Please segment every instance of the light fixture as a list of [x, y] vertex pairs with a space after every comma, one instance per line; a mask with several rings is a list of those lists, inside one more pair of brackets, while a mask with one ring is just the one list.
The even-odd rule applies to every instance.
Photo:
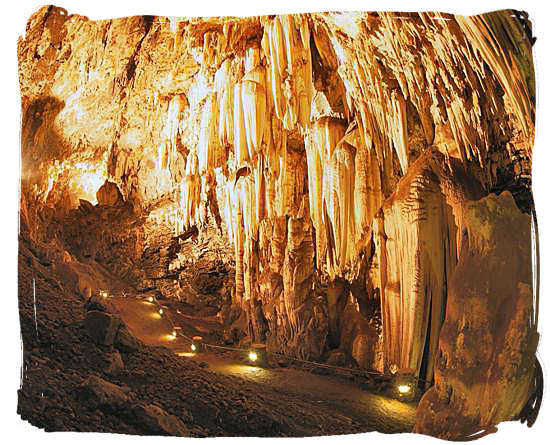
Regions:
[[163, 314], [163, 310], [161, 307], [158, 312], [159, 312], [160, 316], [161, 315]]
[[258, 356], [256, 352], [252, 351], [250, 351], [248, 355], [248, 358], [253, 362], [255, 362], [258, 358]]
[[409, 394], [411, 391], [411, 386], [407, 384], [403, 384], [398, 386], [398, 390], [400, 394], [405, 395]]
[[102, 295], [105, 299], [108, 295], [108, 293], [106, 292], [102, 292]]
[[150, 296], [146, 299], [151, 303], [152, 303], [154, 299], [152, 298], [154, 297]]
[[176, 330], [173, 330], [172, 332], [172, 336], [175, 337], [177, 337], [177, 333]]
[[204, 337], [196, 335], [198, 336], [194, 336], [190, 339], [192, 344], [191, 347], [192, 351], [193, 351], [198, 353], [203, 352], [203, 338]]

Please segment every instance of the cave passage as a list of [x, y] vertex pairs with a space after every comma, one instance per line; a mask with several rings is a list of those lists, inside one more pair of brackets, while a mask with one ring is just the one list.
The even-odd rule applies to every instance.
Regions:
[[[143, 15], [97, 22], [50, 5], [34, 13], [17, 47], [22, 106], [19, 295], [25, 370], [18, 408], [23, 418], [49, 429], [202, 436], [233, 435], [290, 436], [378, 431], [414, 431], [448, 439], [464, 439], [510, 419], [535, 420], [542, 389], [535, 356], [537, 341], [531, 268], [531, 164], [535, 116], [535, 93], [530, 26], [525, 14], [505, 10], [467, 17], [440, 13], [337, 12], [234, 18], [172, 18]], [[39, 399], [46, 383], [62, 389]]]

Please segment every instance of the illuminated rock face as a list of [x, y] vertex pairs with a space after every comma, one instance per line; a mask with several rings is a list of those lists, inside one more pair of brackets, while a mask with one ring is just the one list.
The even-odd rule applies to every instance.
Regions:
[[[47, 238], [35, 214], [64, 215], [83, 200], [113, 207], [124, 202], [138, 214], [156, 218], [177, 235], [215, 225], [236, 267], [232, 305], [246, 315], [250, 341], [265, 342], [270, 350], [310, 359], [321, 359], [338, 347], [363, 367], [387, 372], [395, 367], [437, 384], [420, 407], [432, 410], [450, 387], [456, 397], [473, 397], [469, 371], [451, 373], [441, 357], [465, 367], [492, 366], [495, 372], [508, 372], [506, 362], [525, 352], [525, 367], [531, 370], [534, 357], [517, 346], [518, 337], [530, 345], [535, 327], [524, 323], [532, 284], [529, 275], [510, 270], [508, 295], [525, 301], [495, 325], [507, 340], [479, 365], [463, 362], [478, 356], [473, 334], [463, 334], [461, 346], [450, 344], [460, 331], [455, 324], [479, 327], [477, 314], [457, 303], [469, 297], [488, 322], [493, 320], [490, 308], [501, 288], [496, 277], [507, 273], [509, 264], [478, 269], [473, 254], [494, 257], [496, 265], [511, 253], [498, 247], [483, 249], [470, 238], [493, 237], [473, 223], [476, 206], [489, 206], [496, 223], [515, 237], [516, 227], [502, 222], [498, 208], [522, 224], [527, 220], [509, 197], [480, 199], [492, 192], [510, 191], [523, 212], [531, 212], [530, 165], [534, 133], [534, 83], [530, 41], [516, 12], [504, 11], [471, 17], [429, 13], [328, 13], [244, 18], [176, 19], [145, 16], [95, 22], [54, 7], [44, 7], [32, 16], [18, 50], [22, 104], [22, 224], [32, 237]], [[483, 394], [488, 403], [498, 401], [498, 414], [454, 404], [454, 415], [470, 417], [475, 426], [512, 418], [524, 401], [530, 374], [513, 374], [524, 389], [513, 399], [504, 380]], [[527, 267], [531, 260], [528, 241], [518, 239], [514, 255]], [[442, 435], [437, 426], [419, 416], [418, 431]], [[507, 236], [499, 231], [494, 243], [503, 243]]]

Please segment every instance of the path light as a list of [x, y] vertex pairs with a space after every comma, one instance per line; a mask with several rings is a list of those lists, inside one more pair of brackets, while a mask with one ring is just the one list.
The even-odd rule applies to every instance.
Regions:
[[182, 333], [181, 332], [181, 327], [177, 326], [174, 326], [173, 329], [172, 334], [175, 339], [177, 338], [178, 334]]
[[151, 296], [150, 296], [147, 298], [147, 302], [148, 300], [151, 304], [154, 300], [155, 299]]
[[412, 389], [410, 385], [406, 384], [402, 385], [399, 385], [398, 388], [399, 393], [403, 395], [408, 395], [411, 393]]
[[202, 336], [193, 336], [192, 340], [191, 349], [194, 352], [200, 352], [202, 349], [202, 343], [203, 339]]
[[251, 345], [251, 349], [248, 353], [248, 360], [256, 366], [262, 367], [267, 365], [266, 345], [261, 343], [256, 343]]
[[158, 312], [159, 312], [160, 315], [162, 315], [164, 311], [163, 310], [161, 307]]
[[396, 376], [394, 390], [394, 394], [400, 399], [404, 401], [410, 401], [414, 399], [417, 394], [417, 380], [414, 374], [414, 370], [407, 369], [403, 372]]

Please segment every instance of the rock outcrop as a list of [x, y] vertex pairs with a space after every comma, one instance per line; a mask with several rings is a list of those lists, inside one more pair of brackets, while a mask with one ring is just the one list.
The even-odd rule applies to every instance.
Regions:
[[[531, 253], [532, 219], [518, 210], [511, 195], [506, 192], [499, 196], [491, 195], [478, 201], [465, 202], [461, 220], [463, 235], [459, 260], [449, 284], [446, 317], [440, 336], [435, 369], [435, 386], [427, 392], [421, 402], [415, 430], [450, 439], [470, 436], [482, 430], [490, 430], [500, 422], [518, 418], [534, 391], [536, 364], [536, 350], [538, 342], [533, 294], [531, 262], [525, 260]], [[479, 278], [472, 280], [473, 274]]]

